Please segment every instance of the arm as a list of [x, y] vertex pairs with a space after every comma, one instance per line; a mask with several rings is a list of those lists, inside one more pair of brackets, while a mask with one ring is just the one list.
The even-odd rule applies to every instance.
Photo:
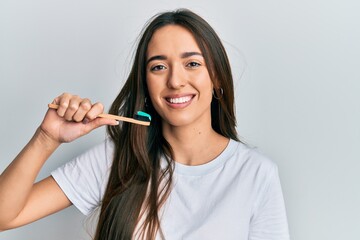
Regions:
[[51, 176], [35, 184], [33, 184], [42, 166], [54, 151], [59, 147], [61, 143], [70, 142], [88, 133], [98, 127], [108, 124], [115, 125], [117, 121], [95, 117], [103, 111], [103, 106], [99, 103], [93, 104], [88, 100], [67, 94], [63, 94], [55, 99], [53, 103], [60, 104], [59, 110], [48, 110], [42, 123], [30, 141], [0, 176], [0, 230], [17, 227], [31, 222], [70, 206], [70, 202]]
[[262, 239], [271, 240], [290, 240], [285, 205], [284, 201], [279, 177], [277, 167], [275, 167], [270, 174], [267, 185], [258, 203], [254, 214], [251, 220], [250, 225], [250, 229], [249, 240], [258, 240]]

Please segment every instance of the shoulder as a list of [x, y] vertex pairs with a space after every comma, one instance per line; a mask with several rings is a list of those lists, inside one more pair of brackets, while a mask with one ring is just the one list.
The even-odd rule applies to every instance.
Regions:
[[240, 142], [232, 141], [233, 154], [232, 154], [230, 159], [227, 160], [225, 168], [226, 168], [227, 176], [233, 176], [233, 178], [238, 180], [241, 183], [247, 186], [254, 191], [259, 193], [265, 191], [268, 187], [278, 176], [278, 169], [277, 165], [273, 160], [263, 153], [257, 149]]
[[51, 174], [57, 183], [68, 198], [83, 214], [87, 215], [100, 204], [103, 195], [104, 195], [109, 174], [113, 159], [114, 145], [110, 139], [107, 139], [102, 142], [89, 149], [71, 161], [53, 171]]
[[233, 155], [231, 160], [232, 164], [238, 165], [242, 168], [245, 168], [247, 172], [253, 172], [257, 174], [263, 174], [267, 175], [277, 171], [277, 164], [273, 160], [263, 153], [258, 150], [258, 149], [237, 141], [231, 140], [231, 144], [233, 145], [234, 151]]
[[256, 148], [252, 147], [240, 142], [235, 142], [236, 148], [233, 155], [232, 159], [229, 161], [232, 165], [229, 166], [237, 177], [241, 183], [247, 186], [247, 189], [251, 189], [251, 191], [254, 195], [254, 199], [253, 199], [255, 206], [259, 204], [266, 194], [273, 194], [268, 190], [270, 189], [277, 194], [281, 192], [281, 188], [279, 178], [278, 167], [276, 163], [269, 157], [260, 151]]
[[106, 179], [106, 175], [107, 176], [112, 164], [114, 153], [114, 144], [111, 140], [107, 138], [100, 143], [90, 148], [84, 152], [51, 173], [56, 178], [59, 176], [65, 176], [68, 178], [79, 178], [80, 176], [88, 180], [96, 175], [102, 179]]
[[107, 138], [100, 143], [90, 148], [75, 158], [75, 163], [77, 163], [80, 161], [86, 161], [87, 166], [88, 165], [97, 164], [108, 167], [111, 165], [113, 158], [115, 146], [112, 140], [108, 138]]

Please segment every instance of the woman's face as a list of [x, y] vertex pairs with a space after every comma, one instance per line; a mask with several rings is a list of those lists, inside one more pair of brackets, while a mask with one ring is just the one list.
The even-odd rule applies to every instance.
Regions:
[[147, 84], [151, 101], [154, 107], [163, 120], [163, 125], [178, 126], [184, 126], [194, 124], [201, 126], [207, 124], [204, 126], [211, 126], [211, 105], [213, 84], [210, 77], [203, 55], [199, 48], [193, 35], [186, 28], [176, 25], [168, 25], [157, 30], [148, 45], [146, 70]]

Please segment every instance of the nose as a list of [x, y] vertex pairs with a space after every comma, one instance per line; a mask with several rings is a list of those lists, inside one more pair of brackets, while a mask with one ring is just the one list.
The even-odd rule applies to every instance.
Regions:
[[186, 85], [187, 81], [187, 77], [185, 71], [181, 66], [177, 65], [173, 65], [170, 69], [169, 73], [168, 78], [167, 84], [168, 88], [173, 89], [180, 89]]

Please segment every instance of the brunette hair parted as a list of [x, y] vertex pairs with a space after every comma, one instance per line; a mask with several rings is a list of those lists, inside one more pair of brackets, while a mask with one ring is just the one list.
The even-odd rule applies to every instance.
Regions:
[[[94, 240], [129, 240], [135, 237], [141, 239], [155, 239], [156, 235], [163, 237], [160, 226], [159, 211], [166, 200], [171, 190], [173, 171], [172, 148], [162, 135], [161, 119], [151, 104], [145, 104], [145, 98], [149, 100], [146, 82], [146, 56], [148, 45], [155, 31], [164, 26], [171, 24], [182, 26], [190, 31], [194, 36], [203, 55], [217, 94], [223, 96], [219, 99], [213, 98], [211, 105], [212, 126], [215, 131], [224, 136], [238, 141], [235, 127], [236, 123], [234, 109], [234, 92], [232, 74], [226, 52], [218, 36], [209, 24], [198, 15], [186, 9], [179, 10], [158, 14], [145, 26], [137, 47], [132, 68], [125, 84], [113, 103], [109, 112], [116, 115], [133, 116], [136, 110], [144, 110], [152, 116], [152, 121], [150, 127], [146, 127], [134, 124], [122, 123], [118, 126], [108, 126], [107, 130], [115, 145], [115, 152], [106, 190], [103, 199]], [[161, 164], [162, 160], [166, 164]]]

